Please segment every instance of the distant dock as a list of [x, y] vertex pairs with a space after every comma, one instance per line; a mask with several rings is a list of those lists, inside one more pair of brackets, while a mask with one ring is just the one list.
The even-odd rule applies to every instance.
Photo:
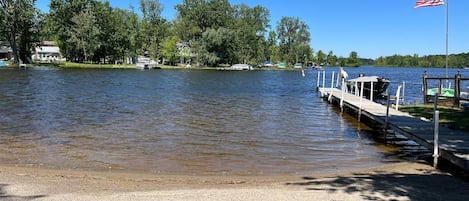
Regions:
[[[383, 105], [352, 94], [346, 93], [339, 89], [335, 88], [317, 88], [322, 97], [332, 104], [339, 106], [344, 111], [355, 114], [358, 114], [358, 118], [366, 117], [375, 123], [381, 125], [386, 132], [389, 129], [401, 134], [430, 150], [434, 150], [435, 145], [434, 140], [434, 123], [415, 118], [407, 113], [401, 112]], [[469, 172], [469, 134], [462, 131], [458, 131], [443, 127], [438, 127], [439, 132], [438, 149], [438, 157], [445, 159], [465, 170]]]

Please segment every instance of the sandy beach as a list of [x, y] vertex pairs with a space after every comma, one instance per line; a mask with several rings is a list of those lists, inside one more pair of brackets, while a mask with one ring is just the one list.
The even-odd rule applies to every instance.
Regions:
[[466, 200], [469, 193], [469, 183], [459, 178], [433, 168], [426, 163], [414, 162], [401, 162], [364, 170], [330, 174], [307, 175], [269, 176], [208, 176], [186, 175], [169, 175], [105, 172], [99, 172], [68, 170], [57, 170], [34, 167], [18, 167], [0, 166], [0, 200], [111, 200], [115, 201], [122, 200], [236, 200], [329, 200], [333, 201], [344, 200]]

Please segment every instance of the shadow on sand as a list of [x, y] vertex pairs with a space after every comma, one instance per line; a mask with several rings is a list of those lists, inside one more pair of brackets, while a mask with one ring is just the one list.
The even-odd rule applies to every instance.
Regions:
[[346, 176], [329, 177], [323, 178], [303, 177], [303, 182], [291, 183], [286, 183], [289, 185], [304, 186], [307, 190], [316, 191], [327, 191], [330, 193], [340, 192], [349, 194], [358, 193], [363, 200], [376, 200], [380, 201], [397, 200], [427, 200], [432, 201], [455, 200], [459, 200], [463, 201], [468, 200], [469, 190], [469, 183], [461, 179], [448, 174], [437, 173], [426, 170], [419, 170], [421, 173], [411, 174], [392, 172], [384, 172], [376, 171], [369, 174], [354, 174]]
[[46, 197], [45, 195], [26, 196], [22, 196], [10, 195], [6, 192], [5, 187], [9, 186], [7, 185], [9, 184], [0, 184], [0, 200], [3, 201], [13, 200], [16, 201], [27, 201], [36, 199]]

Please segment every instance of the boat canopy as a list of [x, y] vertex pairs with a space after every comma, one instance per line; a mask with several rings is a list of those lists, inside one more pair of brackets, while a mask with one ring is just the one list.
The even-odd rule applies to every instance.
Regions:
[[347, 81], [352, 82], [378, 82], [379, 78], [378, 76], [364, 76], [362, 77], [358, 77]]

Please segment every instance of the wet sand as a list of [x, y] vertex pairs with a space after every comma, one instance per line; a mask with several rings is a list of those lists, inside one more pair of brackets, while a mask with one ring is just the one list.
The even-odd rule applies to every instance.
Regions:
[[469, 193], [469, 183], [447, 173], [436, 170], [427, 164], [416, 162], [404, 162], [391, 164], [364, 170], [329, 174], [307, 175], [261, 176], [238, 176], [234, 175], [220, 176], [168, 175], [109, 172], [99, 172], [68, 170], [57, 170], [32, 167], [18, 167], [0, 166], [0, 200], [111, 200], [115, 201], [124, 200], [264, 200], [397, 200], [466, 200]]

